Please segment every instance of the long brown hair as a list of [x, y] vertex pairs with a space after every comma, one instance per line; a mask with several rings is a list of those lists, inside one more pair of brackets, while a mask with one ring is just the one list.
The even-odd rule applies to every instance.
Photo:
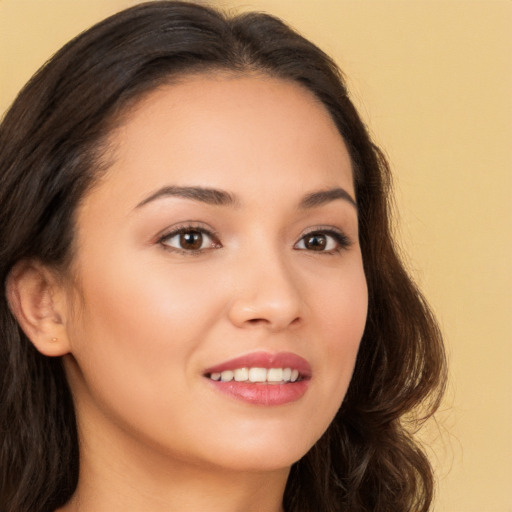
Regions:
[[[391, 235], [389, 210], [390, 178], [388, 166], [380, 150], [372, 142], [347, 93], [342, 76], [333, 61], [318, 48], [272, 16], [254, 13], [228, 17], [213, 9], [186, 2], [161, 1], [138, 5], [108, 18], [67, 44], [25, 85], [0, 126], [0, 277], [3, 287], [14, 263], [29, 257], [65, 271], [73, 255], [74, 212], [80, 199], [101, 173], [103, 144], [118, 115], [144, 93], [183, 74], [219, 69], [238, 73], [257, 72], [298, 83], [310, 90], [327, 108], [347, 145], [352, 160], [359, 215], [360, 240], [369, 292], [369, 314], [351, 383], [344, 402], [326, 433], [302, 459], [293, 465], [283, 499], [286, 512], [392, 512], [428, 511], [432, 500], [434, 483], [430, 464], [403, 421], [421, 406], [423, 420], [432, 414], [438, 406], [445, 382], [445, 359], [440, 332], [430, 310], [401, 264]], [[79, 470], [79, 451], [73, 403], [60, 360], [39, 354], [18, 326], [3, 292], [0, 296], [0, 511], [5, 512], [50, 512], [67, 502], [76, 488]]]

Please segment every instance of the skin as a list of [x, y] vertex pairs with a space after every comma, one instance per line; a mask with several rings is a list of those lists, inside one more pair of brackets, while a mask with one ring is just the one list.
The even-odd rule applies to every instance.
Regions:
[[[367, 292], [358, 238], [357, 208], [346, 198], [335, 198], [305, 209], [298, 206], [307, 194], [341, 187], [355, 200], [351, 165], [347, 149], [325, 108], [307, 91], [295, 84], [260, 76], [228, 76], [219, 74], [188, 77], [151, 93], [132, 108], [110, 138], [112, 167], [80, 204], [77, 217], [76, 256], [70, 276], [52, 292], [62, 328], [57, 341], [75, 401], [81, 446], [81, 473], [76, 495], [62, 510], [67, 511], [279, 511], [290, 466], [305, 454], [324, 432], [343, 400], [351, 377], [366, 318]], [[296, 353], [310, 362], [312, 375], [306, 395], [293, 403], [270, 407], [249, 404], [218, 392], [204, 376], [205, 369], [230, 359], [257, 351]], [[215, 188], [236, 196], [235, 204], [211, 205], [195, 199], [165, 195], [147, 201], [157, 191], [167, 186]], [[162, 235], [185, 225], [214, 232], [198, 252], [180, 249], [178, 236], [162, 241]], [[326, 233], [327, 250], [312, 250], [303, 237], [311, 231], [339, 230], [350, 242], [345, 248]]]

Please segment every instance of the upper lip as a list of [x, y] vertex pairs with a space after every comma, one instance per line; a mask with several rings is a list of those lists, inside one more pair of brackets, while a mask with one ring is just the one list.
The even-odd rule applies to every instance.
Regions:
[[294, 353], [288, 352], [271, 353], [270, 352], [256, 352], [240, 356], [221, 363], [206, 369], [204, 373], [206, 375], [214, 373], [221, 373], [227, 370], [234, 370], [238, 368], [286, 368], [297, 369], [302, 378], [307, 378], [311, 377], [311, 367], [308, 361]]

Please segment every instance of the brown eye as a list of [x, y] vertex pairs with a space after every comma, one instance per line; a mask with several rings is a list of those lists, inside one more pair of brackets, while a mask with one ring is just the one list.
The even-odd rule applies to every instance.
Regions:
[[322, 251], [326, 249], [327, 243], [327, 239], [325, 235], [321, 234], [312, 234], [314, 235], [309, 235], [304, 238], [304, 245], [305, 249], [309, 250], [318, 251]]
[[179, 236], [179, 245], [181, 249], [188, 250], [198, 250], [202, 248], [203, 240], [203, 233], [196, 231], [188, 231], [190, 232], [181, 233]]
[[159, 242], [166, 247], [179, 250], [183, 252], [196, 253], [209, 249], [219, 247], [218, 241], [214, 237], [214, 236], [206, 231], [201, 229], [186, 228], [182, 228], [162, 237]]
[[332, 230], [326, 230], [311, 232], [305, 235], [295, 244], [294, 248], [298, 250], [303, 250], [321, 252], [328, 254], [332, 254], [350, 246], [350, 241], [344, 234], [330, 229]]

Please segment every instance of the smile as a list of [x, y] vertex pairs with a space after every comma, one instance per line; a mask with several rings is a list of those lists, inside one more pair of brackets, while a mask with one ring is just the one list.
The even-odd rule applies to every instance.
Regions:
[[235, 399], [252, 405], [267, 406], [278, 406], [287, 404], [297, 401], [306, 393], [310, 383], [312, 374], [311, 367], [305, 359], [293, 353], [281, 353], [273, 354], [265, 352], [257, 352], [226, 361], [206, 370], [204, 375], [216, 391]]
[[268, 368], [270, 369], [255, 367], [250, 368], [244, 367], [226, 371], [212, 373], [207, 376], [214, 381], [231, 382], [229, 381], [244, 382], [259, 383], [278, 384], [290, 382], [295, 382], [301, 377], [299, 370], [290, 368]]

